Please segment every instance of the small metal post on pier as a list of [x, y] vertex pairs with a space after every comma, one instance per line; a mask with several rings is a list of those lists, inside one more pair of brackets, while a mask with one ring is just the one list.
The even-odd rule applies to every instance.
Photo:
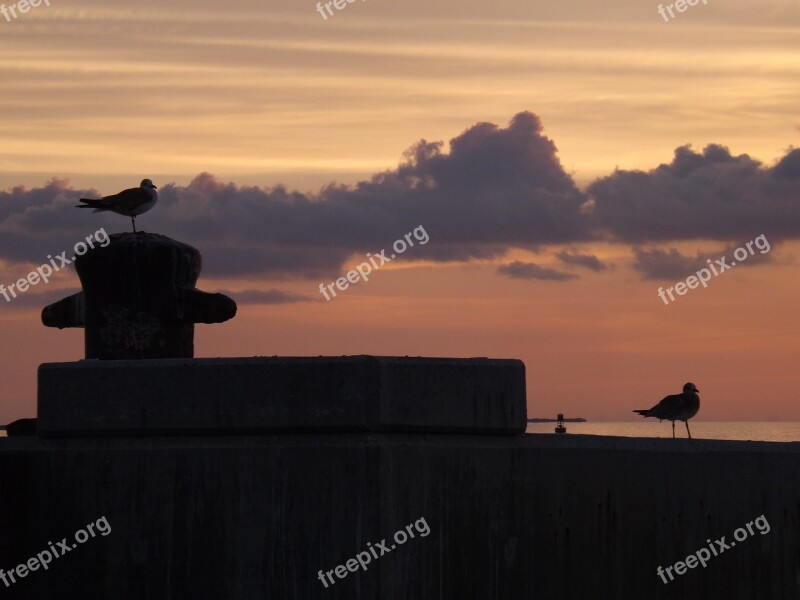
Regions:
[[562, 413], [557, 414], [557, 425], [555, 429], [555, 433], [557, 434], [561, 434], [566, 433], [566, 429], [564, 425], [564, 417]]

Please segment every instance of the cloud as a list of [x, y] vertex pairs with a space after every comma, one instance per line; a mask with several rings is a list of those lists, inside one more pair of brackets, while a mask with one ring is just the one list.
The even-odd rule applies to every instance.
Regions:
[[663, 164], [650, 171], [618, 171], [593, 183], [587, 190], [593, 201], [596, 225], [616, 240], [638, 244], [678, 240], [705, 239], [721, 240], [750, 239], [762, 232], [774, 240], [800, 237], [800, 150], [791, 150], [772, 168], [766, 168], [746, 154], [733, 156], [725, 146], [710, 144], [700, 153], [693, 152], [689, 146], [677, 147], [671, 164]]
[[531, 279], [555, 281], [566, 281], [580, 278], [577, 275], [549, 268], [542, 267], [534, 263], [528, 263], [517, 261], [512, 262], [512, 263], [498, 267], [497, 272], [512, 278], [521, 279]]
[[[201, 172], [186, 187], [160, 181], [160, 199], [155, 208], [137, 219], [139, 226], [197, 246], [204, 256], [203, 278], [260, 277], [267, 280], [332, 279], [355, 259], [390, 249], [395, 240], [423, 225], [431, 241], [403, 254], [402, 261], [462, 262], [501, 259], [512, 249], [535, 251], [552, 246], [562, 264], [602, 271], [606, 266], [595, 255], [571, 252], [571, 245], [599, 241], [649, 247], [689, 239], [731, 242], [765, 233], [773, 241], [800, 237], [800, 150], [791, 149], [770, 168], [744, 154], [735, 156], [725, 147], [711, 143], [699, 154], [687, 146], [677, 148], [671, 162], [647, 171], [617, 171], [594, 182], [583, 194], [561, 165], [554, 142], [545, 136], [538, 116], [521, 111], [504, 127], [484, 122], [475, 124], [446, 143], [422, 139], [406, 150], [399, 165], [349, 187], [333, 182], [311, 195], [276, 187], [240, 186]], [[48, 254], [55, 256], [98, 230], [128, 230], [129, 219], [110, 213], [95, 214], [73, 208], [79, 197], [106, 195], [120, 190], [74, 190], [66, 180], [53, 179], [37, 189], [14, 188], [0, 194], [0, 259], [13, 266], [44, 263]], [[680, 259], [663, 249], [661, 254], [642, 254], [636, 267], [645, 274], [677, 271]], [[147, 174], [138, 173], [130, 180], [133, 187]], [[570, 274], [553, 271], [557, 278], [573, 278]], [[543, 276], [533, 268], [527, 277]]]
[[556, 254], [556, 257], [561, 261], [569, 265], [585, 267], [594, 271], [601, 271], [606, 269], [607, 265], [594, 255], [580, 254], [571, 254], [566, 251], [563, 251]]
[[238, 291], [220, 290], [219, 292], [231, 298], [238, 304], [264, 304], [268, 305], [279, 304], [287, 304], [317, 300], [307, 295], [295, 294], [275, 289], [266, 290], [248, 289]]
[[669, 250], [634, 248], [634, 258], [633, 268], [643, 275], [642, 279], [659, 280], [682, 280], [695, 273], [702, 268], [709, 268], [709, 260], [716, 267], [716, 261], [724, 258], [727, 265], [757, 266], [772, 261], [772, 254], [761, 250], [771, 248], [771, 245], [760, 242], [759, 246], [751, 244], [753, 254], [747, 253], [747, 258], [743, 261], [737, 261], [734, 256], [734, 252], [740, 247], [746, 249], [745, 243], [738, 246], [730, 245], [716, 252], [706, 253], [698, 253], [694, 256], [684, 256], [674, 248]]
[[772, 170], [772, 173], [775, 177], [785, 179], [800, 180], [800, 149], [793, 149], [788, 152], [784, 158], [780, 160]]
[[[421, 224], [429, 234], [432, 242], [404, 254], [403, 260], [464, 261], [502, 257], [511, 247], [529, 248], [590, 239], [591, 231], [581, 209], [586, 200], [559, 161], [555, 144], [543, 134], [540, 119], [530, 112], [518, 113], [505, 128], [489, 123], [477, 123], [449, 141], [449, 153], [443, 152], [444, 143], [421, 140], [406, 151], [399, 166], [352, 186], [331, 183], [312, 196], [280, 187], [264, 188], [221, 182], [207, 172], [199, 174], [185, 187], [158, 181], [160, 196], [157, 207], [136, 219], [141, 229], [162, 233], [196, 246], [204, 252], [204, 276], [263, 275], [274, 278], [330, 276], [339, 273], [351, 255], [388, 249], [394, 241]], [[17, 189], [0, 197], [0, 258], [37, 261], [41, 256], [71, 245], [98, 227], [126, 229], [129, 221], [114, 214], [89, 214], [71, 208], [78, 196], [99, 194], [97, 190], [72, 190], [66, 182], [55, 180], [36, 190]], [[137, 174], [131, 185], [146, 175]], [[120, 190], [101, 190], [104, 195]]]
[[643, 279], [669, 280], [681, 280], [694, 273], [701, 268], [707, 266], [706, 261], [708, 257], [702, 257], [698, 254], [694, 257], [686, 257], [673, 248], [668, 251], [657, 249], [648, 249], [634, 248], [635, 259], [632, 267], [643, 274]]

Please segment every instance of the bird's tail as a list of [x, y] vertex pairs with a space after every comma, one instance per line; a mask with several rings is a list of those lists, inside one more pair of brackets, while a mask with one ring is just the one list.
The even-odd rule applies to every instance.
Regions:
[[634, 410], [633, 412], [638, 414], [644, 417], [646, 417], [650, 416], [649, 413], [649, 409], [640, 409], [638, 410]]
[[104, 212], [108, 209], [98, 206], [98, 203], [103, 199], [92, 199], [80, 198], [79, 200], [85, 204], [75, 205], [75, 207], [80, 208], [92, 208], [95, 210], [92, 212]]

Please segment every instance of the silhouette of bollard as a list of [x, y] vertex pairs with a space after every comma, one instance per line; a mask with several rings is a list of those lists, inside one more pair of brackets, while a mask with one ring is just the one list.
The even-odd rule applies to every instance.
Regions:
[[85, 358], [92, 359], [193, 358], [194, 323], [220, 323], [235, 317], [237, 307], [232, 299], [222, 294], [211, 294], [194, 289], [201, 267], [201, 255], [195, 248], [162, 235], [141, 232], [112, 234], [108, 246], [93, 248], [73, 261], [84, 290], [43, 308], [42, 321], [45, 326], [58, 328], [81, 327], [85, 328]]

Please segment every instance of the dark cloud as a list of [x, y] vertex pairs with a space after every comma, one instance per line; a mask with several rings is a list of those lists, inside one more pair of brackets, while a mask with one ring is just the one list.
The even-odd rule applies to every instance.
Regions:
[[788, 179], [800, 180], [800, 149], [793, 149], [782, 159], [775, 166], [772, 171], [773, 175], [779, 178]]
[[667, 251], [656, 249], [648, 249], [634, 248], [635, 259], [632, 267], [643, 274], [643, 279], [669, 280], [681, 280], [694, 273], [701, 268], [707, 266], [706, 260], [710, 257], [698, 255], [694, 257], [682, 255], [674, 248]]
[[601, 271], [606, 269], [607, 265], [594, 255], [580, 254], [571, 254], [566, 251], [562, 251], [555, 255], [559, 260], [569, 265], [585, 267], [594, 271]]
[[[682, 280], [695, 273], [702, 268], [709, 268], [709, 259], [716, 269], [716, 261], [724, 258], [724, 264], [731, 266], [755, 266], [772, 261], [772, 245], [767, 236], [751, 244], [749, 250], [745, 244], [727, 246], [718, 251], [704, 254], [698, 253], [694, 256], [687, 256], [683, 255], [673, 248], [669, 250], [634, 248], [635, 259], [632, 267], [641, 273], [643, 279], [660, 280]], [[742, 261], [736, 261], [735, 253], [740, 247], [744, 250], [737, 253], [743, 257], [746, 251], [747, 257]]]
[[577, 275], [540, 266], [534, 263], [528, 263], [517, 261], [512, 262], [512, 263], [498, 267], [497, 272], [508, 277], [519, 279], [530, 279], [554, 281], [567, 281], [580, 278]]
[[[160, 181], [160, 204], [136, 220], [141, 229], [158, 232], [196, 246], [204, 256], [203, 278], [257, 276], [272, 280], [295, 278], [331, 280], [367, 253], [391, 252], [392, 242], [421, 226], [426, 230], [430, 243], [416, 243], [398, 258], [404, 261], [444, 261], [498, 260], [515, 248], [536, 251], [555, 246], [561, 263], [601, 271], [606, 266], [593, 255], [570, 252], [571, 245], [594, 241], [649, 245], [689, 239], [713, 239], [726, 243], [766, 233], [770, 240], [800, 238], [800, 150], [791, 150], [770, 168], [744, 154], [734, 156], [723, 146], [711, 144], [698, 154], [687, 146], [676, 149], [672, 162], [647, 171], [618, 171], [593, 183], [584, 195], [561, 165], [554, 142], [544, 135], [538, 116], [522, 111], [505, 127], [480, 122], [451, 139], [446, 150], [444, 142], [421, 140], [406, 150], [400, 165], [349, 187], [333, 182], [311, 195], [278, 187], [264, 188], [223, 182], [208, 173], [200, 173], [186, 187]], [[120, 190], [78, 190], [55, 178], [40, 188], [0, 191], [0, 259], [16, 265], [43, 263], [49, 253], [54, 256], [102, 228], [109, 232], [129, 229], [129, 219], [109, 213], [97, 214], [73, 209], [79, 197], [109, 194]], [[666, 257], [654, 256], [648, 260], [659, 264], [676, 258], [666, 251]], [[131, 178], [131, 187], [149, 174], [140, 172]]]
[[[350, 255], [380, 252], [421, 224], [432, 238], [426, 246], [417, 244], [403, 255], [403, 260], [463, 261], [501, 257], [512, 247], [528, 248], [589, 239], [591, 233], [581, 209], [586, 199], [558, 161], [555, 144], [542, 133], [541, 123], [535, 115], [525, 112], [517, 114], [505, 129], [489, 123], [478, 123], [450, 141], [449, 153], [444, 153], [442, 142], [419, 141], [406, 152], [400, 166], [352, 186], [329, 184], [312, 197], [277, 186], [269, 189], [221, 182], [204, 172], [185, 187], [160, 182], [160, 204], [136, 221], [142, 229], [159, 232], [197, 246], [204, 253], [205, 276], [265, 275], [271, 277], [329, 277], [339, 273]], [[109, 233], [129, 227], [126, 218], [111, 214], [93, 214], [71, 208], [80, 195], [98, 195], [98, 190], [71, 190], [65, 182], [55, 181], [37, 190], [14, 190], [0, 199], [0, 258], [40, 261], [42, 256], [68, 247], [103, 225]], [[132, 187], [148, 174], [138, 174], [130, 179]], [[101, 190], [104, 195], [120, 190]]]
[[421, 224], [434, 242], [403, 254], [403, 260], [463, 261], [501, 257], [511, 246], [528, 247], [585, 238], [590, 234], [579, 209], [586, 199], [560, 165], [553, 142], [541, 134], [541, 125], [535, 114], [519, 113], [505, 129], [486, 123], [476, 125], [450, 141], [450, 153], [442, 153], [442, 143], [421, 140], [405, 153], [403, 164], [350, 187], [334, 184], [325, 187], [314, 198], [279, 187], [268, 189], [223, 184], [204, 172], [183, 189], [168, 185], [162, 193], [169, 228], [165, 233], [187, 240], [202, 236], [210, 273], [242, 274], [265, 273], [315, 277], [337, 273], [350, 255], [389, 249], [394, 241]]
[[289, 293], [276, 289], [265, 290], [247, 289], [246, 290], [236, 291], [220, 290], [220, 293], [230, 297], [238, 304], [287, 304], [311, 301], [322, 299], [305, 295]]
[[4, 222], [11, 216], [32, 208], [40, 208], [52, 204], [55, 200], [68, 185], [68, 181], [54, 178], [43, 187], [29, 190], [21, 186], [14, 187], [9, 191], [0, 191], [0, 222]]
[[94, 234], [101, 226], [97, 220], [86, 220], [73, 207], [82, 195], [94, 191], [70, 189], [68, 181], [54, 178], [41, 188], [26, 189], [18, 186], [7, 192], [0, 192], [0, 258], [14, 262], [36, 264], [46, 263], [48, 254], [54, 256], [66, 250], [69, 256], [73, 254], [72, 247], [77, 243]]
[[734, 156], [723, 146], [711, 144], [700, 155], [687, 146], [677, 148], [672, 162], [648, 171], [619, 171], [592, 184], [588, 190], [594, 202], [594, 215], [598, 226], [615, 239], [636, 244], [693, 239], [712, 239], [725, 241], [749, 239], [764, 232], [772, 239], [800, 237], [800, 156], [797, 150], [791, 151], [773, 168], [766, 168], [745, 154]]

